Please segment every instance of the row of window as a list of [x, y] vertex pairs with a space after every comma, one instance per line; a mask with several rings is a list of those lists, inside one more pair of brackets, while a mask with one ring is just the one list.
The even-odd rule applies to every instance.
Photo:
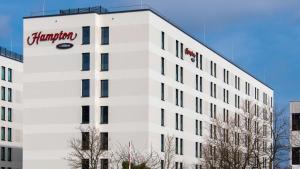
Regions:
[[6, 87], [2, 86], [1, 87], [1, 100], [6, 101], [7, 99], [8, 102], [12, 102], [12, 89], [11, 88], [7, 88], [7, 97], [6, 94]]
[[6, 118], [7, 120], [7, 121], [12, 122], [12, 109], [11, 108], [7, 108], [7, 118], [6, 117], [6, 108], [5, 107], [1, 107], [1, 119], [2, 121], [6, 121]]
[[[82, 132], [82, 150], [89, 150], [91, 145], [90, 144], [90, 133], [88, 132]], [[104, 150], [108, 150], [108, 133], [106, 132], [101, 132], [100, 135], [101, 142], [100, 149], [106, 151]]]
[[[90, 26], [86, 26], [82, 27], [82, 44], [85, 45], [90, 44]], [[108, 45], [109, 43], [109, 27], [101, 27], [101, 45]]]
[[12, 148], [1, 147], [1, 161], [12, 161]]
[[[100, 124], [108, 124], [108, 106], [101, 106], [100, 109]], [[88, 106], [82, 106], [82, 124], [89, 124], [90, 122], [90, 107]]]
[[[107, 53], [102, 53], [101, 56], [100, 70], [103, 71], [108, 71], [109, 67], [109, 54]], [[89, 71], [90, 69], [90, 53], [82, 53], [82, 71]]]
[[[100, 159], [100, 169], [108, 169], [108, 159]], [[89, 159], [82, 159], [81, 165], [82, 163], [82, 169], [90, 169], [89, 164], [90, 163]]]
[[[1, 127], [1, 140], [4, 141], [6, 140], [6, 128], [5, 127]], [[7, 141], [11, 142], [12, 140], [12, 129], [11, 128], [7, 128]]]
[[[108, 80], [101, 80], [100, 83], [101, 87], [100, 88], [100, 96], [103, 97], [108, 97], [109, 93], [109, 87]], [[82, 97], [90, 97], [90, 80], [88, 79], [83, 79], [82, 82]]]
[[[6, 67], [2, 66], [1, 67], [1, 80], [4, 80], [5, 82], [6, 78]], [[8, 82], [12, 82], [12, 69], [11, 68], [7, 68], [7, 80]]]

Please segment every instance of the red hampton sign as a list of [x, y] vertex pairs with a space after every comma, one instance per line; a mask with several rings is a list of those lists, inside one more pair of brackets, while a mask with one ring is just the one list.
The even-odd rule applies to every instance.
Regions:
[[39, 43], [40, 42], [45, 41], [49, 41], [53, 43], [56, 43], [54, 42], [64, 40], [68, 40], [72, 41], [76, 39], [77, 35], [77, 33], [71, 32], [67, 32], [61, 31], [58, 33], [51, 33], [45, 34], [41, 31], [39, 32], [32, 33], [32, 35], [27, 37], [27, 44], [31, 46], [31, 45], [35, 44], [38, 45]]
[[194, 63], [195, 59], [195, 58], [197, 54], [188, 48], [185, 49], [185, 54], [191, 56], [191, 59]]

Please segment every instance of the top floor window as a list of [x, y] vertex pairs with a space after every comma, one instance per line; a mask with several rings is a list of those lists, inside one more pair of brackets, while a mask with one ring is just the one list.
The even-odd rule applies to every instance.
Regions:
[[12, 82], [12, 69], [10, 68], [8, 68], [8, 82]]
[[165, 47], [165, 34], [162, 30], [161, 35], [161, 49], [163, 49], [164, 51]]
[[6, 80], [5, 75], [6, 77], [5, 68], [3, 65], [1, 68], [1, 78], [2, 80]]
[[90, 27], [89, 26], [86, 26], [82, 27], [82, 43], [83, 45], [88, 44], [90, 44]]
[[108, 45], [109, 43], [109, 27], [102, 27], [101, 30], [101, 44], [104, 45]]

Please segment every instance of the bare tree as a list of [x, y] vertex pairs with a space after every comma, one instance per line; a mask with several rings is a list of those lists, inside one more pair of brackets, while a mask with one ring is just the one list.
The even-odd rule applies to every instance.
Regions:
[[173, 136], [169, 136], [169, 134], [164, 140], [165, 144], [164, 148], [163, 157], [164, 162], [163, 169], [174, 169], [175, 167], [175, 140]]
[[245, 107], [240, 110], [240, 112], [234, 112], [234, 116], [223, 115], [223, 119], [219, 118], [220, 116], [212, 115], [212, 121], [210, 125], [210, 135], [203, 147], [204, 159], [206, 168], [238, 169], [253, 168], [264, 168], [268, 166], [271, 168], [272, 164], [271, 154], [274, 153], [273, 134], [273, 120], [271, 111], [263, 107], [259, 108], [257, 105], [249, 106], [251, 105], [250, 101], [245, 101]]
[[159, 154], [152, 150], [152, 147], [150, 151], [151, 152], [145, 152], [137, 150], [133, 144], [132, 144], [130, 150], [128, 145], [117, 145], [115, 149], [115, 151], [110, 154], [111, 158], [111, 167], [114, 169], [122, 169], [124, 164], [129, 164], [129, 156], [131, 156], [131, 165], [134, 166], [140, 166], [144, 165], [147, 168], [155, 169], [159, 169], [160, 167], [160, 159]]
[[71, 152], [67, 155], [68, 156], [64, 159], [68, 161], [69, 165], [72, 169], [78, 169], [83, 167], [81, 166], [87, 166], [91, 169], [98, 169], [99, 167], [100, 159], [104, 156], [106, 152], [106, 148], [104, 146], [103, 142], [105, 142], [106, 141], [102, 139], [100, 135], [100, 131], [95, 127], [89, 127], [85, 128], [81, 127], [78, 129], [80, 130], [82, 134], [82, 138], [73, 138], [69, 141], [69, 145], [71, 149]]

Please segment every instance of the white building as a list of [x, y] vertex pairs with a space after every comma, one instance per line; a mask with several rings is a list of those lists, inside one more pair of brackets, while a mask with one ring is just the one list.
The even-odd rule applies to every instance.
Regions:
[[290, 157], [290, 165], [291, 165], [293, 169], [300, 169], [300, 101], [294, 101], [290, 102], [290, 125], [291, 132], [290, 137], [291, 135], [290, 142], [291, 146]]
[[1, 130], [0, 137], [1, 135], [0, 144], [0, 169], [22, 169], [22, 97], [23, 85], [22, 81], [23, 67], [23, 56], [10, 51], [4, 48], [0, 47], [0, 72], [1, 76], [0, 83], [0, 96], [1, 94], [0, 103], [0, 112], [1, 116], [0, 123]]
[[[136, 148], [149, 151], [151, 147], [160, 152], [164, 145], [163, 139], [169, 136], [175, 136], [178, 149], [176, 159], [179, 169], [182, 164], [190, 168], [198, 164], [198, 160], [195, 156], [196, 146], [200, 148], [209, 132], [210, 120], [210, 105], [215, 107], [219, 117], [223, 117], [223, 111], [228, 111], [230, 116], [234, 116], [234, 112], [242, 113], [242, 106], [245, 100], [250, 101], [262, 107], [272, 109], [273, 95], [273, 90], [263, 83], [180, 29], [151, 10], [146, 9], [116, 12], [101, 12], [79, 13], [75, 10], [63, 11], [57, 15], [30, 17], [24, 18], [24, 137], [24, 169], [67, 169], [67, 162], [63, 159], [70, 150], [67, 142], [70, 138], [81, 135], [77, 128], [81, 125], [95, 125], [103, 132], [101, 136], [109, 138], [108, 149], [119, 143], [125, 145], [131, 140]], [[102, 164], [108, 162], [103, 158]]]

